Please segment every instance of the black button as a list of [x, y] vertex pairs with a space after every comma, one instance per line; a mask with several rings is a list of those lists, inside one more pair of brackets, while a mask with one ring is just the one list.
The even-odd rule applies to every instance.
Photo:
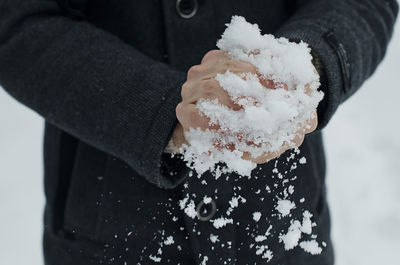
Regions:
[[176, 5], [176, 9], [178, 14], [183, 18], [188, 19], [193, 17], [197, 12], [198, 8], [198, 4], [197, 0], [177, 0]]
[[197, 206], [196, 210], [197, 212], [197, 217], [202, 221], [207, 221], [211, 219], [215, 214], [216, 210], [216, 204], [214, 200], [212, 200], [208, 203], [206, 203], [202, 200]]

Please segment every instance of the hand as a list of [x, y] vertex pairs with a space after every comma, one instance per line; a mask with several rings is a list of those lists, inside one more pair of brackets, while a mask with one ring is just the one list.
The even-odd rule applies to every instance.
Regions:
[[240, 61], [233, 60], [226, 56], [224, 51], [218, 50], [210, 50], [203, 58], [200, 65], [196, 65], [190, 68], [187, 75], [187, 81], [183, 84], [181, 94], [182, 98], [182, 102], [177, 105], [176, 109], [176, 113], [179, 123], [175, 129], [172, 138], [174, 145], [179, 148], [188, 141], [184, 138], [183, 130], [187, 131], [189, 128], [212, 129], [218, 129], [218, 125], [209, 126], [209, 119], [203, 115], [201, 115], [196, 106], [198, 99], [217, 99], [222, 104], [237, 111], [241, 106], [237, 105], [233, 102], [228, 94], [219, 84], [214, 78], [219, 73], [223, 74], [228, 70], [234, 73], [257, 73], [256, 67], [249, 63]]
[[[176, 113], [179, 123], [174, 132], [172, 139], [175, 145], [179, 147], [186, 142], [183, 131], [187, 131], [191, 128], [218, 130], [218, 125], [209, 125], [209, 119], [200, 113], [196, 106], [197, 101], [201, 99], [217, 99], [222, 104], [234, 110], [238, 110], [242, 107], [233, 102], [228, 94], [219, 84], [215, 79], [216, 75], [225, 73], [228, 70], [234, 73], [247, 73], [258, 74], [255, 66], [249, 63], [240, 61], [233, 60], [227, 56], [224, 51], [218, 50], [211, 50], [203, 58], [200, 65], [195, 65], [189, 69], [186, 82], [182, 85], [182, 101], [176, 108]], [[285, 143], [279, 151], [272, 153], [265, 153], [259, 157], [254, 158], [248, 153], [244, 153], [243, 158], [261, 164], [280, 156], [283, 152], [296, 146], [300, 146], [304, 139], [304, 134], [314, 131], [318, 122], [315, 114], [313, 118], [298, 131], [298, 135], [292, 143]], [[270, 80], [260, 79], [261, 83], [267, 88], [271, 89], [282, 86], [282, 84], [275, 84]], [[226, 148], [233, 150], [231, 146]], [[287, 89], [285, 84], [283, 87]]]
[[306, 124], [297, 131], [295, 139], [290, 143], [285, 142], [281, 149], [275, 152], [267, 152], [256, 158], [251, 157], [250, 153], [245, 152], [242, 158], [253, 162], [258, 164], [262, 164], [279, 157], [281, 155], [288, 150], [292, 149], [293, 148], [301, 146], [304, 140], [305, 135], [312, 132], [317, 128], [318, 122], [317, 114], [315, 111], [313, 114], [313, 118], [309, 120]]

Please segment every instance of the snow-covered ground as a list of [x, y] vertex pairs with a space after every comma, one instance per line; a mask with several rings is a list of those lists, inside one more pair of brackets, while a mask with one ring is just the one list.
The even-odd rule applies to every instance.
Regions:
[[[396, 31], [386, 57], [378, 70], [356, 95], [341, 106], [339, 110], [325, 130], [325, 138], [328, 161], [328, 189], [333, 221], [333, 237], [335, 242], [337, 265], [374, 265], [378, 264], [393, 265], [399, 264], [398, 255], [400, 248], [400, 171], [397, 163], [400, 163], [400, 138], [398, 134], [400, 130], [400, 106], [399, 102], [400, 94], [400, 23], [398, 23]], [[44, 201], [42, 182], [42, 157], [41, 153], [43, 122], [40, 117], [8, 96], [4, 91], [0, 90], [0, 264], [15, 265], [38, 265], [43, 263], [41, 254], [42, 212]]]

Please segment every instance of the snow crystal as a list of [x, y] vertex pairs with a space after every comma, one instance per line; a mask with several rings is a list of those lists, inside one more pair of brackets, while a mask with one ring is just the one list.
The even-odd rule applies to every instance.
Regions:
[[[292, 221], [287, 233], [280, 236], [281, 241], [283, 242], [286, 250], [290, 250], [294, 248], [299, 245], [299, 241], [302, 237], [302, 233], [311, 235], [312, 231], [312, 227], [316, 225], [311, 222], [312, 214], [308, 211], [303, 211], [303, 219], [302, 224], [297, 220]], [[318, 243], [314, 240], [309, 241], [302, 241], [299, 246], [305, 250], [305, 251], [310, 253], [314, 255], [322, 253], [322, 249], [318, 245]]]
[[154, 255], [149, 255], [149, 259], [153, 260], [155, 262], [160, 262], [161, 261], [161, 257], [153, 256]]
[[239, 203], [239, 202], [244, 203], [246, 202], [246, 199], [243, 197], [239, 195], [238, 197], [232, 197], [230, 201], [229, 202], [230, 206], [226, 212], [227, 215], [230, 215], [231, 213], [234, 209], [234, 208], [238, 207]]
[[203, 201], [206, 205], [207, 204], [211, 203], [212, 199], [210, 198], [212, 197], [204, 196]]
[[306, 234], [311, 234], [312, 232], [312, 225], [313, 227], [311, 220], [312, 214], [310, 212], [306, 211], [303, 214], [303, 220], [301, 228], [301, 231]]
[[184, 210], [184, 211], [187, 215], [193, 219], [194, 218], [198, 215], [197, 214], [195, 207], [195, 204], [192, 199], [189, 204], [187, 204], [185, 209]]
[[294, 207], [295, 209], [295, 203], [290, 201], [291, 200], [279, 200], [277, 203], [276, 210], [280, 213], [282, 217], [284, 217], [290, 214], [290, 212]]
[[255, 241], [257, 242], [261, 242], [266, 240], [268, 237], [264, 235], [259, 235], [255, 237]]
[[189, 198], [188, 195], [186, 197], [179, 201], [179, 205], [181, 210], [182, 210], [184, 209]]
[[200, 265], [206, 265], [208, 260], [208, 257], [206, 256], [204, 256], [202, 262], [201, 261]]
[[281, 236], [281, 240], [282, 240], [284, 244], [285, 250], [290, 250], [296, 247], [301, 237], [301, 231], [300, 229], [301, 225], [299, 221], [297, 220], [295, 220], [290, 226], [287, 233]]
[[273, 257], [273, 252], [270, 250], [269, 250], [267, 245], [263, 245], [261, 246], [256, 246], [257, 252], [256, 250], [256, 255], [262, 255], [263, 260], [264, 259], [267, 259], [268, 263]]
[[261, 217], [261, 213], [259, 212], [254, 212], [253, 215], [253, 219], [256, 223], [257, 222], [259, 221]]
[[306, 159], [307, 158], [303, 157], [299, 159], [299, 163], [302, 164], [306, 164]]
[[[256, 166], [252, 161], [242, 159], [244, 152], [249, 153], [253, 157], [257, 157], [266, 152], [275, 152], [280, 150], [284, 144], [295, 148], [293, 141], [299, 130], [312, 118], [317, 107], [323, 96], [322, 92], [316, 91], [320, 84], [318, 75], [311, 62], [312, 58], [308, 45], [303, 42], [297, 44], [282, 38], [277, 39], [271, 34], [261, 35], [258, 25], [248, 23], [243, 17], [233, 16], [217, 45], [220, 49], [225, 51], [232, 59], [251, 63], [258, 69], [259, 75], [245, 73], [240, 75], [228, 71], [222, 74], [218, 74], [215, 78], [223, 89], [229, 94], [234, 103], [241, 106], [241, 110], [234, 110], [222, 105], [216, 100], [201, 99], [195, 104], [200, 112], [210, 119], [210, 125], [219, 124], [219, 130], [201, 130], [195, 127], [185, 132], [185, 136], [190, 145], [183, 146], [181, 150], [188, 165], [196, 170], [199, 175], [208, 170], [215, 170], [215, 163], [224, 162], [226, 166], [218, 171], [225, 173], [235, 172], [243, 176], [250, 176], [251, 172]], [[260, 82], [260, 78], [273, 81], [274, 89], [264, 87]], [[234, 150], [224, 147], [233, 146]]]
[[311, 240], [309, 241], [304, 241], [300, 242], [299, 246], [306, 252], [307, 252], [313, 255], [317, 255], [321, 254], [322, 250], [322, 249], [319, 245], [315, 240]]
[[289, 185], [288, 190], [289, 194], [293, 194], [294, 192], [294, 186], [293, 185]]
[[212, 243], [216, 243], [218, 240], [219, 242], [218, 235], [210, 234], [210, 239]]
[[173, 236], [171, 236], [167, 237], [167, 238], [164, 242], [165, 245], [170, 245], [174, 243], [175, 242], [173, 238]]
[[218, 218], [214, 220], [213, 221], [213, 226], [218, 229], [223, 227], [227, 225], [228, 224], [233, 224], [233, 219], [231, 218], [227, 218], [221, 217], [219, 218]]

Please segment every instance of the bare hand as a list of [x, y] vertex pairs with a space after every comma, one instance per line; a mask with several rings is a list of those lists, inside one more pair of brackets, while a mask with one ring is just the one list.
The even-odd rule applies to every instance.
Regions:
[[[210, 50], [203, 58], [200, 65], [196, 65], [190, 68], [187, 75], [187, 81], [183, 84], [181, 92], [182, 100], [176, 107], [176, 113], [179, 123], [174, 132], [172, 139], [175, 145], [179, 147], [186, 142], [183, 131], [187, 131], [191, 128], [218, 130], [218, 125], [209, 125], [210, 119], [201, 114], [196, 106], [197, 101], [201, 99], [217, 99], [219, 103], [224, 105], [234, 110], [239, 110], [243, 107], [234, 103], [227, 92], [221, 87], [215, 78], [217, 74], [222, 74], [229, 70], [230, 72], [238, 74], [243, 73], [247, 73], [258, 74], [257, 69], [254, 65], [241, 61], [233, 60], [227, 56], [224, 51], [218, 50]], [[270, 153], [265, 153], [259, 157], [254, 158], [248, 153], [244, 153], [243, 158], [261, 164], [278, 157], [287, 150], [301, 145], [304, 139], [304, 135], [313, 131], [317, 125], [317, 116], [314, 114], [315, 118], [309, 121], [303, 128], [298, 131], [298, 135], [292, 144], [286, 143], [278, 152]], [[282, 87], [282, 84], [275, 84], [270, 80], [259, 79], [266, 88], [272, 89], [276, 86]], [[225, 147], [230, 149], [233, 147]]]

